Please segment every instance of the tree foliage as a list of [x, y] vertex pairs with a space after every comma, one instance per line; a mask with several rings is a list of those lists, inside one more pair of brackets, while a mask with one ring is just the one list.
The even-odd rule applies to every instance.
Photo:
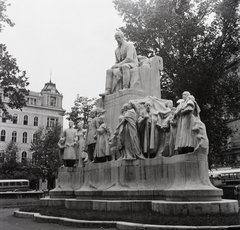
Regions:
[[[30, 92], [26, 88], [29, 83], [25, 71], [21, 71], [17, 65], [16, 59], [11, 56], [7, 51], [7, 48], [5, 44], [0, 44], [0, 88], [3, 92], [3, 96], [7, 98], [7, 100], [3, 100], [0, 96], [0, 109], [8, 116], [7, 109], [12, 108], [20, 109], [26, 105], [25, 97]], [[5, 25], [14, 26], [14, 24], [8, 17], [5, 13], [7, 6], [6, 1], [2, 0], [0, 2], [0, 34], [5, 26]]]
[[31, 162], [25, 161], [26, 162], [21, 162], [19, 161], [19, 157], [18, 155], [19, 149], [16, 143], [11, 141], [7, 145], [5, 151], [5, 157], [4, 161], [0, 168], [0, 178], [3, 179], [27, 179], [31, 180], [37, 178], [39, 174], [39, 170], [38, 170], [33, 167], [32, 166]]
[[163, 98], [171, 99], [175, 101], [180, 98], [183, 91], [187, 90], [195, 97], [201, 109], [201, 119], [206, 125], [210, 142], [210, 162], [220, 153], [221, 147], [225, 144], [227, 136], [232, 132], [227, 128], [225, 120], [231, 117], [238, 117], [240, 106], [239, 90], [240, 90], [239, 78], [233, 74], [226, 73], [225, 69], [230, 57], [238, 52], [239, 40], [238, 38], [239, 30], [237, 22], [239, 15], [239, 2], [226, 0], [175, 0], [171, 1], [167, 0], [114, 0], [115, 7], [123, 18], [125, 26], [120, 28], [124, 33], [127, 39], [135, 43], [138, 54], [150, 57], [157, 55], [163, 57], [164, 63], [164, 70], [161, 82], [162, 94]]
[[96, 98], [90, 98], [77, 95], [77, 96], [74, 102], [74, 106], [71, 108], [71, 112], [67, 112], [66, 115], [67, 115], [67, 119], [73, 121], [75, 125], [76, 126], [79, 121], [83, 122], [83, 125], [85, 129], [86, 127], [89, 116], [90, 111], [93, 109], [96, 103]]
[[33, 153], [33, 155], [34, 167], [40, 170], [41, 174], [41, 178], [51, 180], [56, 178], [57, 176], [58, 170], [59, 164], [58, 166], [59, 151], [58, 142], [60, 138], [62, 130], [61, 124], [57, 124], [57, 125], [45, 131], [44, 129], [40, 127], [35, 133], [34, 135], [35, 135], [34, 139], [31, 143], [31, 145], [30, 149]]

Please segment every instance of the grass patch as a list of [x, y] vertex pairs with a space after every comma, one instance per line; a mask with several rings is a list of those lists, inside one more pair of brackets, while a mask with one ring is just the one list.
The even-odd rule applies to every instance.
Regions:
[[128, 222], [145, 224], [164, 225], [172, 225], [195, 226], [219, 226], [240, 225], [240, 213], [236, 214], [220, 215], [215, 215], [193, 216], [162, 216], [155, 212], [150, 211], [144, 212], [145, 211], [137, 212], [123, 211], [125, 212], [117, 211], [110, 211], [112, 212], [104, 211], [82, 210], [67, 209], [63, 207], [53, 207], [33, 206], [29, 206], [20, 208], [20, 211], [29, 212], [35, 212], [45, 215], [59, 217], [64, 217], [74, 219], [83, 220], [106, 221], [123, 221]]

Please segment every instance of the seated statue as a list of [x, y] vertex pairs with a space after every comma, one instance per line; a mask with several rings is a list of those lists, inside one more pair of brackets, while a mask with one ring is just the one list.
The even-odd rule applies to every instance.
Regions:
[[116, 41], [117, 39], [118, 47], [115, 51], [115, 56], [116, 60], [115, 64], [111, 68], [107, 70], [106, 77], [105, 88], [105, 92], [98, 95], [103, 97], [117, 92], [119, 91], [123, 91], [129, 88], [137, 90], [141, 90], [146, 92], [146, 95], [150, 95], [160, 97], [160, 70], [163, 70], [163, 61], [161, 57], [157, 56], [150, 58], [142, 56], [137, 56], [136, 50], [132, 43], [124, 41], [124, 36], [122, 32], [116, 32], [115, 37]]
[[124, 40], [124, 36], [122, 32], [120, 32], [120, 31], [115, 34], [115, 38], [118, 44], [118, 48], [115, 51], [115, 55], [116, 61], [114, 65], [113, 65], [111, 69], [107, 70], [106, 83], [105, 88], [105, 92], [99, 95], [102, 96], [108, 95], [114, 92], [119, 81], [122, 79], [123, 85], [123, 90], [129, 88], [130, 80], [130, 69], [136, 68], [138, 64], [137, 54], [135, 48], [132, 43], [127, 42]]

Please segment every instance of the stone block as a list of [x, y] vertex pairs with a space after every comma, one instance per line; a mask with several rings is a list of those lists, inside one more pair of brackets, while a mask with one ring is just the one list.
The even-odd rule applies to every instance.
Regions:
[[68, 209], [72, 209], [85, 210], [92, 210], [93, 208], [93, 202], [90, 200], [84, 200], [70, 199], [66, 199], [65, 203], [65, 207]]
[[234, 200], [223, 200], [221, 201], [217, 201], [195, 202], [185, 202], [163, 201], [152, 201], [152, 210], [161, 214], [162, 215], [178, 215], [195, 216], [199, 215], [216, 214], [231, 214], [238, 213], [238, 201]]

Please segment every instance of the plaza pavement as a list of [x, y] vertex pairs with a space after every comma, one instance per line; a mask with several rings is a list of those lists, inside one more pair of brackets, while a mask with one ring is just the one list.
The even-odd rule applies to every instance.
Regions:
[[[31, 219], [21, 218], [17, 218], [13, 216], [14, 212], [17, 208], [11, 208], [1, 209], [0, 207], [0, 230], [77, 230], [75, 229], [82, 230], [90, 230], [88, 229], [95, 230], [99, 230], [99, 228], [78, 228], [66, 226], [61, 225], [52, 223], [42, 223], [36, 222]], [[108, 230], [114, 230], [114, 228], [108, 228]], [[103, 229], [105, 228], [100, 228]]]

